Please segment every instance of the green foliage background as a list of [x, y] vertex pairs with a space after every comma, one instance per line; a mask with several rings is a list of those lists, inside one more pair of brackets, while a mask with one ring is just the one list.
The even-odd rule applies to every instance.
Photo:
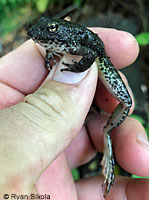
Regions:
[[137, 39], [139, 45], [142, 46], [149, 45], [149, 32], [143, 32], [139, 34], [136, 36], [136, 40]]
[[80, 6], [83, 1], [84, 0], [73, 0], [72, 2], [69, 0], [0, 0], [0, 38], [4, 38], [6, 34], [8, 34], [12, 31], [14, 31], [25, 24], [26, 22], [31, 21], [36, 18], [40, 15], [44, 13], [53, 6], [53, 8], [56, 3], [56, 7], [65, 7], [62, 5], [67, 4], [73, 4], [79, 6]]

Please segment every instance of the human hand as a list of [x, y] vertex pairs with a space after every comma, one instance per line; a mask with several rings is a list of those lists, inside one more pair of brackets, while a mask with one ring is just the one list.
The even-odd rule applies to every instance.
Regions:
[[[27, 97], [26, 100], [29, 103], [21, 103], [7, 109], [2, 110], [0, 116], [1, 117], [0, 124], [1, 134], [0, 144], [1, 160], [0, 173], [2, 178], [0, 183], [2, 186], [0, 195], [6, 189], [11, 193], [27, 194], [35, 192], [35, 184], [42, 171], [51, 163], [50, 167], [42, 174], [37, 184], [37, 189], [40, 194], [50, 194], [53, 199], [77, 199], [77, 192], [79, 199], [86, 199], [92, 197], [96, 199], [100, 196], [99, 185], [97, 179], [86, 180], [85, 182], [80, 181], [75, 185], [72, 179], [69, 167], [63, 153], [52, 163], [53, 160], [66, 149], [66, 157], [71, 167], [77, 166], [87, 161], [95, 154], [95, 150], [88, 137], [85, 127], [81, 129], [82, 125], [91, 103], [93, 97], [96, 84], [97, 71], [94, 65], [87, 75], [85, 79], [78, 84], [72, 85], [67, 85], [57, 82], [49, 81], [33, 95]], [[0, 64], [1, 68], [0, 72], [1, 84], [0, 88], [1, 92], [1, 109], [15, 104], [23, 100], [26, 95], [34, 92], [40, 85], [44, 79], [47, 73], [43, 66], [44, 62], [40, 53], [42, 54], [41, 47], [37, 50], [31, 41], [1, 59]], [[117, 160], [120, 160], [121, 165], [133, 172], [137, 162], [142, 174], [147, 174], [148, 170], [147, 166], [143, 163], [143, 150], [139, 161], [135, 159], [132, 164], [133, 168], [129, 166], [131, 162], [132, 157], [127, 154], [125, 148], [119, 153], [118, 144], [127, 145], [127, 140], [129, 144], [129, 152], [132, 147], [135, 154], [134, 147], [130, 144], [135, 141], [132, 139], [140, 132], [144, 135], [143, 128], [135, 121], [129, 119], [129, 123], [126, 121], [122, 130], [123, 123], [115, 132], [119, 132], [113, 136], [113, 140], [116, 141], [115, 137], [119, 137], [120, 144], [114, 143], [114, 147], [118, 152], [116, 155]], [[137, 46], [133, 39], [122, 32], [116, 31], [112, 32], [120, 35], [114, 42], [111, 34], [110, 36], [113, 43], [121, 37], [125, 40], [119, 45], [117, 49], [118, 51], [122, 50], [118, 58], [115, 52], [110, 56], [112, 61], [118, 68], [130, 64], [135, 58], [138, 51]], [[102, 146], [100, 142], [102, 139], [97, 142], [101, 137], [104, 118], [98, 117], [87, 124], [93, 143], [98, 150], [101, 150]], [[100, 33], [105, 33], [102, 38], [104, 41], [107, 48], [108, 57], [110, 53], [110, 47], [108, 47], [107, 38], [109, 34], [104, 28]], [[101, 104], [101, 108], [105, 105], [104, 100], [105, 96], [103, 94]], [[93, 125], [99, 124], [99, 129], [96, 130], [96, 136]], [[129, 156], [122, 161], [120, 159], [123, 154]], [[125, 50], [132, 49], [129, 55], [125, 55]], [[132, 131], [133, 136], [127, 135], [127, 129]], [[116, 102], [112, 98], [111, 108]], [[78, 133], [81, 128], [80, 134], [73, 140]], [[59, 74], [57, 80], [62, 79]], [[130, 121], [134, 123], [128, 126]], [[113, 186], [111, 193], [115, 190]], [[120, 63], [123, 57], [124, 62]], [[139, 128], [134, 128], [134, 124]], [[125, 136], [126, 142], [123, 144]], [[139, 147], [135, 145], [135, 150]], [[124, 181], [122, 185], [124, 189]], [[127, 43], [124, 46], [124, 41]], [[117, 43], [115, 42], [114, 49]], [[87, 187], [90, 183], [90, 188]], [[72, 140], [74, 141], [69, 145]], [[118, 154], [120, 158], [117, 158]], [[70, 77], [69, 71], [68, 76]], [[84, 190], [81, 189], [83, 186]]]

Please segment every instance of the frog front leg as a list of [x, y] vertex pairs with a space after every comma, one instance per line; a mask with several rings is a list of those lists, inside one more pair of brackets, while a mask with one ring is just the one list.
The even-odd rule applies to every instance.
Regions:
[[99, 76], [100, 79], [104, 84], [110, 93], [120, 102], [109, 118], [105, 126], [103, 131], [104, 133], [104, 153], [103, 158], [101, 164], [103, 168], [103, 172], [102, 172], [105, 179], [104, 178], [103, 186], [106, 186], [104, 197], [107, 195], [110, 189], [111, 185], [113, 185], [114, 179], [114, 170], [115, 172], [114, 159], [112, 149], [112, 145], [110, 135], [112, 129], [118, 127], [124, 120], [127, 116], [132, 105], [132, 101], [130, 96], [125, 85], [118, 72], [110, 61], [107, 56], [103, 56], [96, 59], [96, 61], [98, 66]]
[[55, 65], [57, 62], [54, 56], [57, 56], [61, 58], [61, 55], [55, 52], [51, 52], [53, 51], [46, 50], [45, 63], [45, 68], [49, 70], [50, 72], [52, 69], [52, 65], [51, 67], [50, 62], [51, 58], [52, 60]]
[[63, 64], [67, 66], [68, 68], [61, 69], [61, 71], [68, 71], [75, 72], [77, 73], [86, 71], [93, 63], [95, 60], [97, 56], [97, 53], [91, 49], [84, 46], [79, 46], [68, 50], [69, 52], [67, 53], [74, 55], [79, 55], [83, 56], [79, 62], [73, 62], [73, 64], [71, 64], [63, 62]]

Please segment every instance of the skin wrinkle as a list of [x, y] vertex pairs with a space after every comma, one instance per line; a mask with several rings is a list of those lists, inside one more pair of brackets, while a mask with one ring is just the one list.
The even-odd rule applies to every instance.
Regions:
[[[55, 107], [54, 109], [54, 105], [53, 107], [50, 103], [49, 105], [46, 101], [43, 100], [45, 99], [40, 97], [42, 96], [37, 95], [37, 98], [35, 98], [35, 95], [32, 96], [34, 97], [31, 97], [32, 95], [29, 95], [28, 98], [24, 99], [27, 101], [25, 102], [31, 105], [39, 110], [46, 115], [49, 116], [49, 114], [48, 115], [46, 111], [45, 113], [43, 109], [41, 109], [40, 101], [38, 104], [40, 105], [38, 107], [37, 103], [35, 104], [31, 102], [31, 100], [30, 102], [31, 98], [34, 98], [32, 99], [33, 101], [34, 102], [35, 99], [38, 100], [40, 99], [41, 101], [41, 103], [42, 101], [44, 106], [45, 104], [51, 108], [51, 110], [52, 110], [62, 117], [63, 116], [62, 113], [60, 113]], [[51, 118], [52, 116], [53, 115], [50, 116]]]
[[7, 86], [7, 87], [11, 88], [16, 91], [21, 93], [22, 95], [26, 95], [24, 94], [20, 91], [14, 87], [9, 84], [9, 82], [5, 81], [7, 82], [3, 82], [2, 80], [0, 80], [0, 84], [1, 82], [2, 84]]
[[[2, 94], [1, 92], [0, 101], [0, 110], [5, 109], [3, 108], [7, 108], [15, 104], [21, 102], [19, 101], [23, 101], [24, 97], [24, 95], [18, 91], [4, 84], [0, 83], [0, 90], [4, 91], [3, 92]], [[9, 100], [7, 101], [6, 102], [6, 97]]]
[[[31, 116], [30, 118], [29, 115], [26, 114], [26, 112], [24, 112], [21, 110], [20, 109], [21, 115], [22, 115], [27, 119], [30, 125], [32, 124], [33, 127], [33, 123], [36, 127], [40, 127], [48, 132], [49, 132], [49, 128], [46, 128], [49, 126], [45, 126], [45, 123], [43, 127], [43, 124], [40, 123], [39, 125], [38, 121], [32, 120]], [[38, 112], [41, 110], [31, 104], [26, 104], [29, 105], [32, 107], [33, 110], [33, 108], [37, 110], [38, 110]], [[50, 117], [50, 115], [46, 115], [49, 117]], [[42, 110], [41, 113], [43, 114]], [[40, 116], [39, 114], [38, 116]], [[49, 120], [50, 122], [50, 119]]]
[[[65, 116], [66, 111], [67, 111], [68, 107], [67, 108], [66, 110], [65, 106], [66, 105], [63, 105], [66, 99], [66, 97], [64, 98], [61, 94], [65, 93], [58, 87], [53, 90], [51, 86], [50, 87], [42, 88], [34, 94], [40, 97], [38, 98], [40, 98], [42, 102], [43, 100], [45, 101], [43, 102], [45, 103], [53, 109], [57, 114], [61, 115], [61, 117]], [[27, 101], [30, 103], [29, 99], [34, 97], [34, 95], [30, 95], [26, 97]], [[53, 96], [51, 100], [53, 101], [50, 103], [47, 103], [49, 98], [52, 95]], [[68, 96], [67, 99], [70, 98], [72, 102], [73, 98], [73, 97]], [[55, 105], [52, 102], [57, 102], [55, 107]], [[50, 95], [45, 94], [48, 92], [49, 93], [50, 91]], [[47, 99], [44, 100], [44, 98], [44, 97]], [[43, 98], [42, 96], [40, 95], [43, 95]], [[56, 100], [57, 98], [58, 100], [58, 101]], [[58, 111], [61, 110], [61, 112]], [[54, 96], [54, 100], [53, 98]], [[64, 111], [64, 115], [63, 113]], [[48, 84], [47, 85], [48, 87]], [[43, 111], [44, 113], [44, 110]]]
[[[71, 97], [71, 100], [74, 99], [74, 98]], [[73, 92], [73, 94], [75, 94], [76, 97], [76, 94]], [[75, 104], [75, 100], [73, 100]], [[72, 103], [70, 103], [70, 107]], [[65, 102], [65, 99], [63, 100]], [[72, 132], [74, 132], [74, 130]], [[41, 89], [42, 90], [42, 88]], [[67, 99], [69, 99], [67, 98]], [[67, 108], [68, 109], [68, 107]], [[71, 118], [73, 118], [71, 117]], [[76, 90], [76, 89], [75, 90]], [[51, 90], [52, 91], [52, 90]], [[56, 91], [57, 91], [57, 90]], [[55, 92], [55, 91], [54, 91]], [[66, 98], [66, 97], [65, 97]], [[71, 101], [70, 101], [71, 102]], [[71, 132], [71, 131], [70, 132]]]
[[[66, 98], [65, 96], [64, 98], [63, 92], [64, 93], [61, 88], [57, 86], [57, 87], [54, 88], [54, 91], [51, 85], [50, 84], [50, 88], [47, 83], [46, 86], [48, 87], [44, 88], [46, 89], [42, 88], [42, 92], [41, 90], [39, 91], [40, 93], [38, 94], [42, 95], [42, 94], [48, 97], [50, 95], [46, 95], [47, 91], [45, 90], [48, 90], [48, 93], [50, 91], [51, 96], [55, 96], [55, 100], [56, 98], [59, 102], [61, 99], [61, 103], [58, 103], [62, 105], [62, 102], [65, 102]], [[74, 99], [70, 96], [67, 97], [68, 98]], [[50, 81], [49, 82], [51, 82], [52, 85], [52, 82]], [[54, 95], [51, 94], [54, 93]], [[48, 80], [47, 82], [48, 84]]]

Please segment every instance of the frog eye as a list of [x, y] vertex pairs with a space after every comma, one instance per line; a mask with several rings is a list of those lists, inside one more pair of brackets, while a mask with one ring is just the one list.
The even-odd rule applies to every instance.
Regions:
[[53, 32], [57, 31], [58, 27], [58, 25], [54, 23], [49, 23], [46, 28], [47, 31], [49, 32]]

